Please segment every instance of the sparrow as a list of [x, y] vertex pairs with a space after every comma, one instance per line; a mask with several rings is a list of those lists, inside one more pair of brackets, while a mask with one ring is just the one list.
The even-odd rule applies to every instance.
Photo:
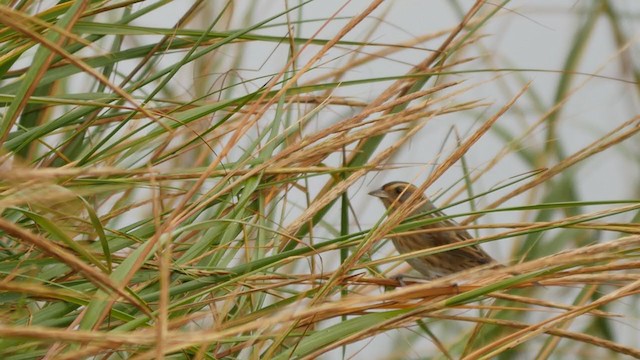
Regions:
[[[490, 264], [500, 264], [477, 245], [470, 245], [464, 247], [430, 255], [412, 258], [406, 260], [413, 268], [429, 279], [433, 279], [448, 275], [479, 266]], [[465, 229], [452, 229], [461, 226], [453, 220], [448, 219], [422, 226], [418, 229], [428, 229], [449, 228], [441, 231], [421, 232], [417, 231], [410, 234], [392, 236], [391, 240], [398, 252], [402, 254], [463, 241], [473, 238]], [[410, 183], [398, 181], [394, 181], [386, 184], [379, 189], [369, 193], [369, 195], [379, 198], [385, 206], [391, 213], [408, 200], [418, 189]], [[415, 201], [425, 203], [413, 212], [410, 217], [423, 213], [431, 213], [424, 218], [441, 218], [447, 216], [437, 209], [422, 192]]]

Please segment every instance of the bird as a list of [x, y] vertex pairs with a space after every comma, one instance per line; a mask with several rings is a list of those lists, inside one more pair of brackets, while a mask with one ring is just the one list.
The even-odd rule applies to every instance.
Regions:
[[[483, 265], [495, 264], [497, 268], [502, 266], [478, 245], [476, 244], [435, 254], [406, 259], [410, 266], [430, 280], [434, 279]], [[463, 241], [474, 238], [465, 230], [457, 227], [461, 227], [458, 223], [448, 218], [439, 222], [424, 225], [419, 229], [428, 229], [449, 228], [445, 230], [429, 232], [420, 232], [402, 235], [402, 234], [391, 237], [393, 243], [398, 252], [402, 254]], [[400, 181], [394, 181], [383, 185], [380, 189], [370, 192], [369, 195], [379, 198], [387, 209], [391, 213], [418, 191], [417, 187], [409, 183]], [[427, 217], [436, 218], [447, 216], [437, 209], [433, 204], [424, 194], [420, 193], [414, 200], [424, 204], [408, 216], [413, 216], [423, 213], [430, 213]]]

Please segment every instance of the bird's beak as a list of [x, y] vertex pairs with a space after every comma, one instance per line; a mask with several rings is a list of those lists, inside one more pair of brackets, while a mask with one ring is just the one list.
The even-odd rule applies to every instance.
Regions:
[[379, 198], [388, 198], [388, 194], [384, 190], [380, 189], [369, 192], [368, 195], [370, 195]]

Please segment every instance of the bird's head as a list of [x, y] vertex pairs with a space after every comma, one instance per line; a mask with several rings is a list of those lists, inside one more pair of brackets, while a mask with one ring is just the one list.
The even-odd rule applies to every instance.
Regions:
[[[395, 181], [383, 185], [380, 189], [370, 192], [369, 195], [379, 198], [387, 208], [392, 207], [396, 207], [405, 202], [419, 190], [413, 185], [406, 182]], [[416, 202], [424, 199], [424, 195], [420, 194], [420, 196], [416, 198]]]

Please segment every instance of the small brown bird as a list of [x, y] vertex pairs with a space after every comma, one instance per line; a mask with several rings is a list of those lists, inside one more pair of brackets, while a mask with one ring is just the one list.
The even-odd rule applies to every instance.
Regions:
[[[428, 278], [432, 279], [458, 272], [478, 266], [494, 263], [500, 265], [477, 245], [472, 245], [431, 255], [413, 258], [406, 260], [413, 268]], [[391, 239], [397, 250], [401, 253], [407, 253], [466, 240], [471, 239], [471, 235], [465, 229], [456, 229], [395, 236]], [[380, 199], [388, 210], [394, 211], [401, 204], [405, 202], [417, 191], [416, 187], [408, 183], [396, 181], [385, 184], [381, 189], [368, 193]], [[426, 225], [420, 228], [422, 229], [453, 228], [460, 225], [454, 221], [449, 219]], [[435, 206], [421, 193], [417, 201], [426, 201], [423, 206], [416, 210], [411, 216], [436, 210]], [[433, 218], [446, 216], [441, 212], [437, 211], [428, 216]]]

